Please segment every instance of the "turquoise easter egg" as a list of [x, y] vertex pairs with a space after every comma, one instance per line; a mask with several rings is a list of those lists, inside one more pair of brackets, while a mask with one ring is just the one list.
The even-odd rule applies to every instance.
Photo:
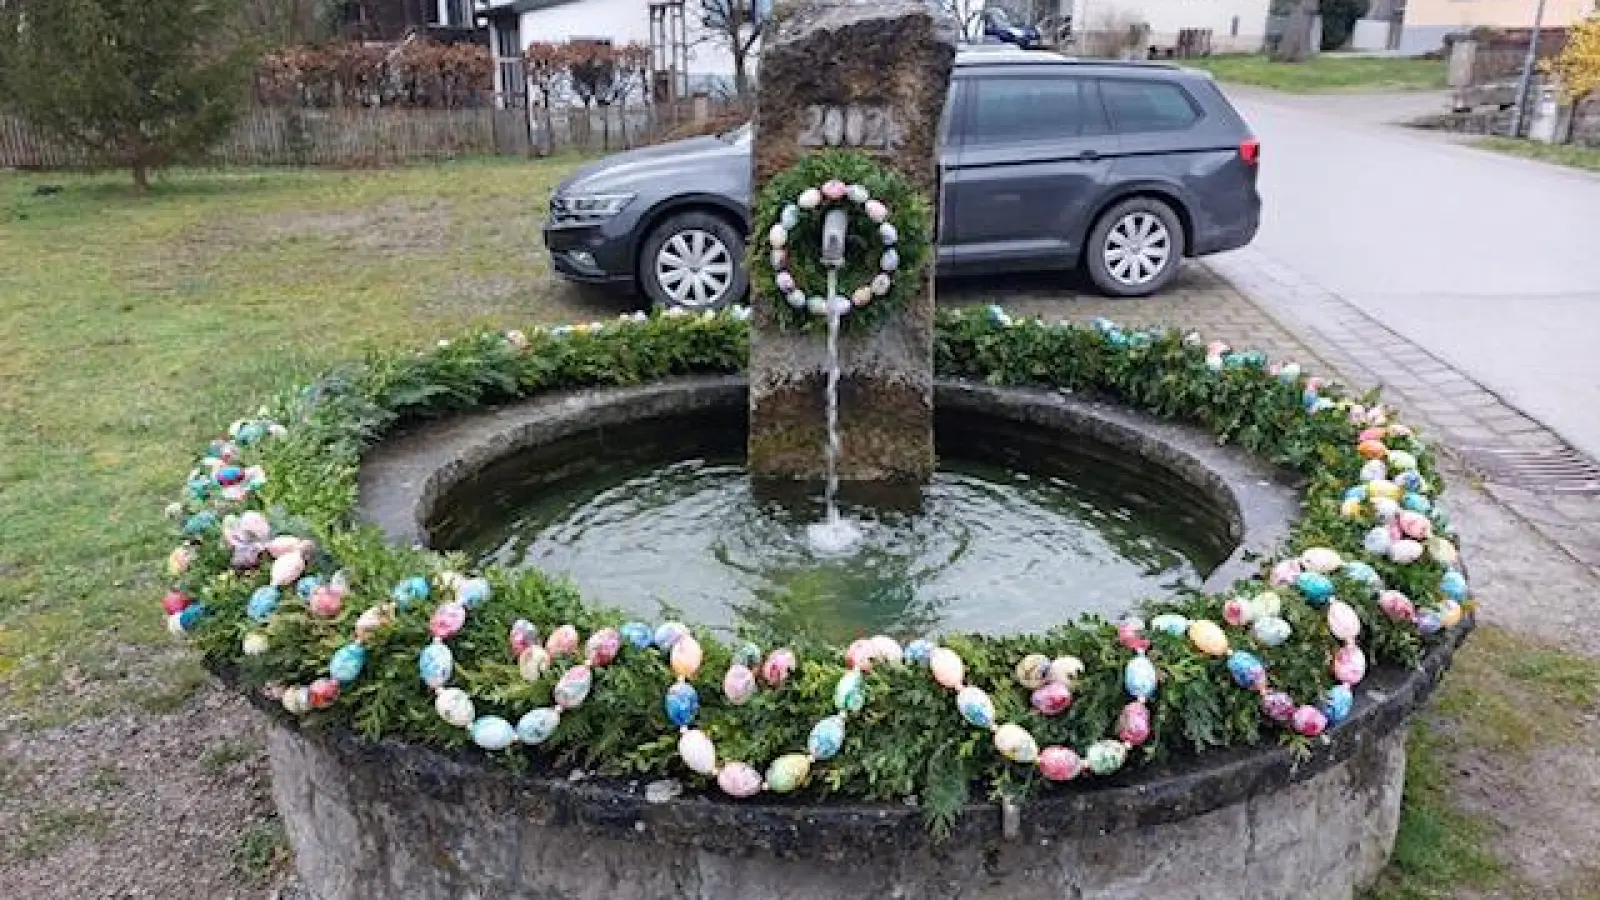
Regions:
[[864, 683], [864, 677], [860, 669], [850, 669], [845, 672], [838, 682], [834, 694], [834, 702], [837, 709], [844, 713], [854, 713], [860, 711], [865, 702]]
[[961, 689], [957, 696], [957, 708], [961, 715], [973, 726], [985, 729], [994, 727], [995, 713], [993, 703], [986, 692], [977, 687], [967, 686]]
[[1105, 775], [1113, 773], [1120, 769], [1126, 760], [1127, 746], [1118, 740], [1101, 740], [1093, 743], [1086, 750], [1084, 759], [1089, 769], [1096, 774]]
[[1184, 637], [1187, 633], [1190, 623], [1185, 616], [1170, 613], [1155, 616], [1150, 623], [1152, 629], [1175, 637]]
[[1354, 561], [1344, 564], [1341, 574], [1349, 580], [1374, 589], [1379, 589], [1383, 586], [1381, 576], [1369, 564], [1359, 561]]
[[664, 707], [668, 718], [677, 728], [686, 728], [695, 720], [700, 707], [700, 701], [696, 689], [689, 683], [681, 681], [674, 684], [668, 689], [664, 702]]
[[324, 583], [320, 577], [313, 575], [307, 575], [298, 579], [295, 585], [296, 592], [300, 598], [307, 599]]
[[184, 523], [182, 531], [186, 537], [198, 537], [203, 535], [215, 528], [219, 521], [216, 513], [209, 510], [204, 510], [190, 516]]
[[516, 734], [510, 723], [498, 716], [486, 716], [476, 719], [470, 726], [470, 735], [473, 742], [483, 749], [490, 751], [503, 750], [512, 744], [516, 738]]
[[453, 672], [454, 661], [452, 652], [446, 644], [436, 641], [427, 645], [419, 655], [418, 662], [419, 673], [422, 681], [430, 687], [439, 688], [449, 681]]
[[206, 615], [206, 607], [202, 604], [194, 604], [185, 608], [177, 614], [176, 619], [179, 628], [185, 632], [192, 631]]
[[265, 623], [275, 613], [279, 606], [281, 594], [279, 589], [271, 585], [267, 585], [258, 588], [253, 592], [247, 605], [247, 615], [253, 620], [259, 623]]
[[1433, 503], [1429, 498], [1422, 494], [1413, 491], [1404, 495], [1401, 504], [1406, 510], [1426, 515], [1433, 511]]
[[1322, 606], [1333, 595], [1335, 587], [1331, 579], [1321, 573], [1313, 572], [1302, 572], [1296, 579], [1296, 587], [1310, 604], [1314, 606]]
[[1459, 603], [1467, 600], [1469, 593], [1469, 588], [1465, 577], [1459, 570], [1449, 569], [1441, 576], [1440, 587], [1441, 593]]
[[329, 675], [344, 685], [349, 685], [358, 679], [366, 661], [367, 651], [361, 644], [349, 643], [338, 649], [331, 660], [329, 666]]
[[1124, 686], [1127, 693], [1136, 700], [1147, 700], [1155, 694], [1157, 687], [1157, 674], [1154, 664], [1145, 656], [1137, 655], [1126, 664], [1124, 672]]
[[401, 609], [407, 609], [415, 604], [425, 600], [430, 596], [431, 589], [427, 579], [419, 576], [415, 576], [403, 580], [394, 587], [391, 594], [392, 598]]
[[841, 749], [845, 734], [845, 718], [841, 715], [833, 715], [825, 718], [816, 723], [808, 736], [807, 749], [811, 756], [819, 761], [833, 758]]
[[734, 651], [732, 657], [732, 664], [741, 665], [753, 670], [762, 660], [764, 655], [761, 647], [751, 641], [743, 641]]
[[516, 729], [518, 739], [523, 743], [531, 746], [541, 744], [553, 736], [559, 727], [561, 717], [559, 708], [541, 708], [532, 710], [520, 719]]

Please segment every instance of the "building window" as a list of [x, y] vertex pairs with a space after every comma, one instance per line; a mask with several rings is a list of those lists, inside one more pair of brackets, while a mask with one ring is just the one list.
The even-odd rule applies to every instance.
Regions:
[[472, 12], [470, 0], [446, 0], [446, 7], [447, 19], [444, 24], [448, 27], [455, 28], [470, 28], [472, 24]]
[[523, 65], [519, 23], [516, 19], [498, 21], [492, 26], [497, 70], [498, 89], [501, 95], [499, 105], [505, 108], [521, 108], [527, 104], [527, 86]]

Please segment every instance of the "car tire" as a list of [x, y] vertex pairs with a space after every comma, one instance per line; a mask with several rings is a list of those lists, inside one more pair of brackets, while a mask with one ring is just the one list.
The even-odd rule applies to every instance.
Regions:
[[638, 280], [645, 294], [656, 307], [702, 311], [720, 309], [742, 300], [748, 288], [749, 277], [744, 258], [744, 237], [725, 217], [706, 211], [688, 211], [672, 215], [657, 225], [644, 241], [638, 261]]
[[1164, 288], [1176, 275], [1185, 251], [1184, 234], [1180, 220], [1168, 204], [1154, 197], [1140, 196], [1127, 199], [1109, 208], [1097, 220], [1085, 248], [1086, 265], [1091, 279], [1102, 292], [1116, 297], [1138, 297], [1150, 295]]

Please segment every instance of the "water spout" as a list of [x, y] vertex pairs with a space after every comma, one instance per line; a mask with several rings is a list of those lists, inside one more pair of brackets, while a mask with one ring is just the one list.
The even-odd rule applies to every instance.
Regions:
[[810, 525], [807, 532], [811, 548], [818, 556], [844, 556], [854, 550], [861, 540], [860, 529], [840, 514], [837, 497], [839, 487], [838, 464], [842, 449], [838, 431], [838, 391], [841, 374], [838, 344], [841, 318], [844, 312], [839, 302], [837, 269], [829, 268], [828, 275], [827, 314], [828, 318], [826, 406], [827, 441], [825, 446], [826, 474], [825, 500], [826, 514], [824, 521]]

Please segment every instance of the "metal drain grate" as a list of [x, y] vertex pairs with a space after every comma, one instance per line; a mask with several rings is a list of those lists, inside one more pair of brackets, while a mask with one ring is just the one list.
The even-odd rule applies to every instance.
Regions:
[[1459, 453], [1491, 480], [1513, 487], [1562, 493], [1600, 493], [1600, 466], [1573, 448], [1564, 445], [1537, 449], [1470, 446], [1457, 448]]

